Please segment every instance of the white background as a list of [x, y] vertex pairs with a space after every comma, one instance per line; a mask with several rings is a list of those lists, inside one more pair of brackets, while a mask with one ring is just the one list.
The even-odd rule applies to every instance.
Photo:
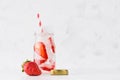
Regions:
[[75, 79], [80, 80], [120, 80], [120, 76], [119, 78], [120, 72], [120, 0], [0, 0], [0, 79], [9, 80], [34, 80], [38, 79], [45, 80], [54, 80], [58, 79], [58, 76], [53, 76], [45, 75], [34, 77], [30, 77], [21, 72], [21, 63], [27, 59], [33, 59], [33, 55], [34, 33], [35, 32], [38, 25], [38, 21], [35, 14], [40, 13], [41, 15], [41, 19], [44, 26], [48, 29], [54, 33], [55, 41], [57, 50], [56, 55], [57, 68], [65, 69], [69, 69], [70, 75], [66, 76], [59, 76], [59, 80], [67, 80], [65, 79], [71, 80]]

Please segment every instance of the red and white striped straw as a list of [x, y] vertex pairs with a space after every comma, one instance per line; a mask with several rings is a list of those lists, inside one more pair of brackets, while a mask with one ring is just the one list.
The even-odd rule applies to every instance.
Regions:
[[42, 25], [41, 19], [40, 18], [40, 14], [38, 12], [37, 17], [39, 21], [38, 25], [39, 25], [40, 28]]
[[41, 32], [43, 32], [42, 22], [41, 21], [40, 14], [38, 12], [37, 17], [39, 21], [38, 26], [41, 27]]

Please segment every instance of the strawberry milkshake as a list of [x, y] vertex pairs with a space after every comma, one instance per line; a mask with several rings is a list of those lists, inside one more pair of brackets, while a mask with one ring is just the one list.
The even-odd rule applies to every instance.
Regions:
[[[44, 72], [44, 71], [48, 72], [54, 69], [55, 67], [55, 46], [53, 36], [55, 36], [51, 33], [47, 32], [47, 29], [46, 31], [45, 27], [42, 26], [41, 20], [39, 20], [39, 27], [36, 33], [35, 34], [35, 38], [36, 36], [34, 47], [33, 45], [34, 51], [34, 60], [42, 71]], [[37, 18], [40, 19], [40, 15], [38, 14], [37, 13]]]

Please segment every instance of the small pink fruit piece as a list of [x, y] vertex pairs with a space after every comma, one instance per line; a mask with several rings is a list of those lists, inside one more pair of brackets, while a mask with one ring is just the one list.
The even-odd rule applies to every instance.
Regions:
[[46, 60], [48, 59], [48, 57], [45, 45], [43, 42], [39, 42], [35, 44], [34, 47], [34, 51], [39, 55]]
[[43, 60], [35, 59], [34, 62], [35, 62], [39, 65], [46, 62], [46, 60], [44, 58]]
[[51, 37], [49, 37], [50, 45], [51, 43], [51, 48], [53, 52], [54, 54], [55, 52], [55, 46], [53, 41]]
[[55, 69], [53, 68], [46, 67], [42, 67], [40, 68], [46, 71], [49, 71]]

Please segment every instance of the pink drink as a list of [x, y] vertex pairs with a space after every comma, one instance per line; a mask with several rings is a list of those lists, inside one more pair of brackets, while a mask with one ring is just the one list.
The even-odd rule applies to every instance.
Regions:
[[41, 34], [37, 34], [36, 36], [36, 38], [37, 36], [36, 41], [34, 45], [34, 60], [38, 65], [40, 69], [47, 71], [49, 71], [55, 68], [55, 45], [53, 39], [53, 35], [49, 33], [46, 33], [42, 32]]
[[55, 46], [53, 38], [53, 34], [52, 33], [48, 33], [45, 29], [46, 28], [41, 27], [41, 22], [39, 23], [40, 27], [38, 31], [35, 36], [36, 38], [36, 40], [34, 46], [34, 60], [38, 65], [40, 69], [44, 71], [48, 71], [48, 72], [53, 69], [55, 68]]

